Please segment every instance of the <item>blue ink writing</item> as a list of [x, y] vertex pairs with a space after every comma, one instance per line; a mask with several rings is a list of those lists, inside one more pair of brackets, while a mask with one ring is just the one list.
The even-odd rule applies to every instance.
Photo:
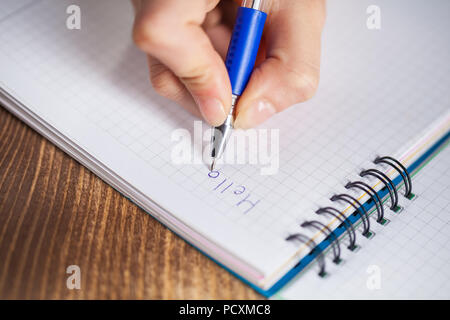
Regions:
[[[244, 185], [235, 185], [234, 181], [229, 181], [227, 177], [222, 177], [217, 181], [221, 181], [213, 188], [213, 191], [217, 191], [221, 194], [229, 194], [236, 197], [236, 201], [235, 206], [241, 210], [246, 214], [253, 210], [260, 202], [260, 199], [251, 198], [251, 194]], [[208, 173], [209, 178], [216, 179], [222, 174], [218, 171], [215, 170]]]

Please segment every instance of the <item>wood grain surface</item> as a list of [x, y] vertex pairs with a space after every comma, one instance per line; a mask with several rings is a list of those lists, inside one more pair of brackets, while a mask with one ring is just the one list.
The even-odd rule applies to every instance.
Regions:
[[[196, 250], [63, 152], [0, 106], [0, 299], [257, 299], [261, 296]], [[78, 265], [81, 270], [81, 290], [69, 290], [66, 285], [67, 276], [66, 269], [69, 265]]]

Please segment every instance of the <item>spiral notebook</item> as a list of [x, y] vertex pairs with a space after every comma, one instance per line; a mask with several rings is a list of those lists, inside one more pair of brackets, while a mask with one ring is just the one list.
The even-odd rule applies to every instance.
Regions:
[[[333, 276], [333, 267], [345, 268], [348, 258], [343, 252], [359, 253], [366, 250], [360, 239], [371, 241], [389, 233], [389, 227], [398, 214], [406, 214], [408, 203], [414, 203], [415, 185], [413, 180], [411, 194], [409, 179], [448, 143], [450, 133], [449, 72], [449, 46], [446, 34], [450, 23], [446, 17], [450, 4], [443, 0], [429, 7], [425, 1], [379, 1], [382, 11], [381, 30], [371, 30], [366, 27], [368, 1], [357, 0], [329, 0], [327, 24], [324, 34], [321, 88], [314, 99], [277, 115], [259, 128], [279, 130], [279, 169], [274, 175], [261, 175], [262, 165], [222, 165], [212, 174], [203, 162], [186, 165], [174, 164], [171, 159], [173, 131], [185, 129], [194, 136], [207, 125], [198, 129], [197, 119], [153, 92], [149, 83], [145, 56], [131, 42], [132, 10], [128, 1], [103, 1], [9, 0], [0, 4], [0, 100], [4, 106], [187, 241], [264, 295], [271, 296], [292, 280], [302, 284], [301, 273], [321, 274], [325, 282]], [[78, 5], [81, 11], [81, 30], [66, 28], [68, 5]], [[388, 156], [377, 165], [373, 162], [378, 156]], [[194, 157], [203, 149], [194, 143]]]
[[362, 249], [355, 255], [349, 250], [342, 250], [342, 258], [345, 262], [345, 266], [332, 263], [332, 253], [327, 259], [327, 272], [331, 275], [325, 279], [317, 276], [318, 266], [312, 266], [310, 271], [301, 273], [274, 297], [280, 299], [433, 299], [450, 299], [450, 214], [450, 148], [445, 148], [421, 170], [413, 178], [413, 187], [417, 196], [413, 201], [402, 201], [405, 205], [404, 211], [392, 218], [386, 230], [379, 224], [372, 225], [376, 232], [380, 232], [372, 239], [359, 237], [358, 242]]

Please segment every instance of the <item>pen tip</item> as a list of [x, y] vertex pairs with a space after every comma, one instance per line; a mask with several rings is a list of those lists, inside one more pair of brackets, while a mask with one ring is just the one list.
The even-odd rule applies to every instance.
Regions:
[[210, 171], [213, 171], [215, 166], [215, 159], [213, 159], [210, 167]]

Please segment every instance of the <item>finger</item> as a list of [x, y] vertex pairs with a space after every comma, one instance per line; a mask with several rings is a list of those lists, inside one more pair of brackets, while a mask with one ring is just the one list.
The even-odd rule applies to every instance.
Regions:
[[238, 102], [235, 126], [241, 128], [250, 128], [262, 123], [276, 113], [281, 111], [294, 104], [305, 101], [311, 98], [317, 90], [320, 73], [321, 34], [325, 16], [325, 4], [323, 0], [301, 0], [297, 1], [283, 1], [273, 2], [265, 35], [267, 43], [266, 60], [255, 69], [244, 93]]
[[170, 99], [178, 103], [185, 109], [199, 118], [201, 115], [195, 102], [191, 95], [184, 85], [174, 73], [158, 60], [154, 57], [148, 56], [148, 60], [150, 75], [150, 79], [154, 89], [162, 96]]
[[188, 1], [172, 0], [146, 0], [141, 3], [140, 9], [136, 17], [133, 33], [134, 40], [141, 49], [157, 59], [174, 73], [186, 87], [191, 94], [199, 108], [202, 115], [212, 125], [220, 125], [225, 119], [229, 111], [231, 103], [231, 88], [224, 62], [211, 43], [201, 26], [204, 21], [207, 12], [211, 10], [220, 0], [192, 0]]
[[222, 11], [217, 7], [215, 8], [206, 14], [205, 18], [202, 24], [202, 26], [205, 30], [207, 28], [216, 26], [221, 23], [222, 17]]
[[205, 20], [203, 24], [203, 28], [208, 37], [209, 37], [214, 48], [219, 54], [224, 61], [228, 50], [228, 46], [231, 38], [231, 29], [226, 25], [222, 23], [222, 14], [221, 9], [217, 8], [208, 13]]

